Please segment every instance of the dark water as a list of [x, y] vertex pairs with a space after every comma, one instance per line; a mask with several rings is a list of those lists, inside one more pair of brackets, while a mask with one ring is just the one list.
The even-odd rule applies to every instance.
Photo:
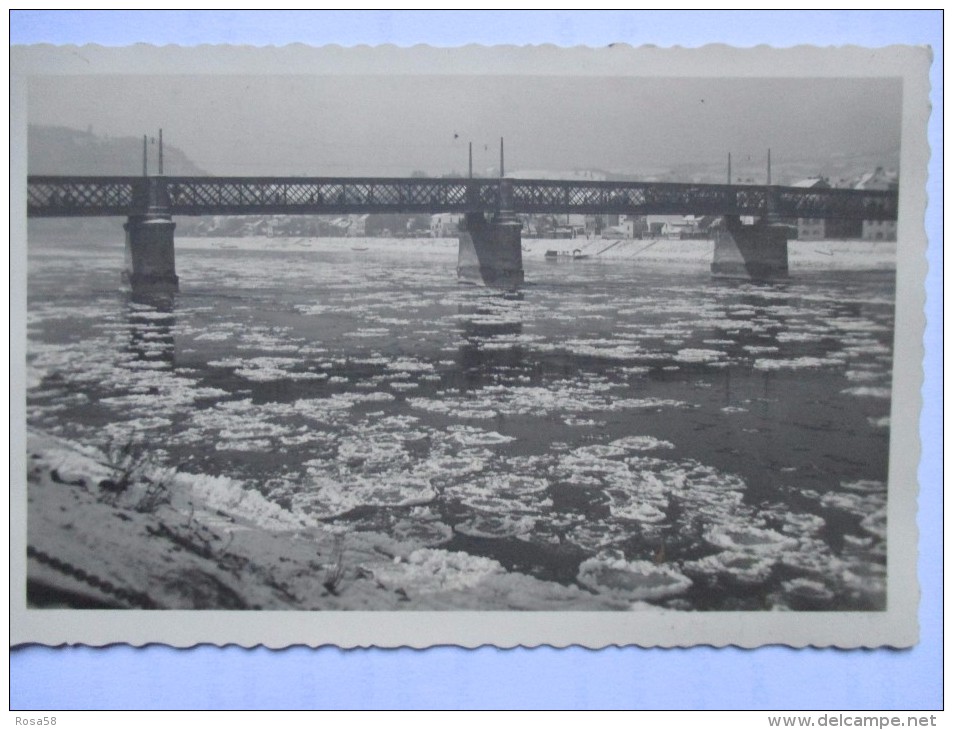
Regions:
[[672, 608], [830, 610], [884, 608], [886, 505], [894, 287], [893, 272], [796, 274], [781, 284], [714, 282], [705, 270], [648, 268], [629, 261], [525, 262], [528, 285], [518, 298], [456, 285], [454, 251], [426, 242], [423, 257], [403, 250], [352, 251], [353, 241], [310, 251], [304, 242], [240, 239], [245, 250], [212, 246], [176, 249], [182, 291], [170, 308], [134, 301], [119, 285], [122, 248], [87, 238], [35, 236], [29, 247], [29, 425], [97, 445], [134, 436], [185, 471], [238, 478], [288, 510], [331, 523], [496, 559], [509, 569], [597, 591], [619, 591]]

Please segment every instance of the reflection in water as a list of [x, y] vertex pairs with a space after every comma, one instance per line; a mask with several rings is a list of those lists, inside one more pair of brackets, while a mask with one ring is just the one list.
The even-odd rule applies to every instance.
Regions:
[[[485, 298], [478, 305], [460, 304], [457, 309], [460, 330], [463, 340], [459, 348], [458, 357], [459, 370], [464, 376], [467, 387], [475, 388], [485, 383], [488, 377], [505, 371], [520, 371], [526, 368], [527, 362], [524, 349], [513, 337], [523, 334], [523, 326], [519, 311], [515, 305], [506, 306], [511, 302], [516, 301], [512, 295]], [[497, 306], [487, 306], [493, 302]]]
[[152, 363], [163, 364], [171, 368], [175, 368], [175, 345], [174, 330], [176, 322], [173, 297], [134, 293], [130, 293], [127, 298], [126, 311], [126, 321], [129, 333], [128, 351], [135, 355], [136, 360], [146, 364]]

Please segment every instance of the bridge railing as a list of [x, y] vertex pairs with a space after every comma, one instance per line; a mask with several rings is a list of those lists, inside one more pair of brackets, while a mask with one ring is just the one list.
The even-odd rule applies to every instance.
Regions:
[[[777, 212], [786, 217], [817, 218], [832, 217], [867, 220], [896, 220], [898, 212], [898, 198], [897, 191], [873, 191], [828, 189], [807, 191], [796, 188], [779, 188], [775, 191]], [[824, 211], [836, 211], [837, 216], [825, 216]]]
[[[163, 200], [172, 215], [207, 215], [495, 212], [500, 208], [500, 181], [495, 179], [439, 178], [369, 178], [127, 177], [29, 176], [27, 186], [27, 211], [29, 216], [93, 216], [138, 214], [147, 201]], [[897, 219], [897, 191], [821, 190], [774, 186], [509, 179], [511, 208], [518, 213], [751, 215], [796, 218]]]
[[733, 215], [757, 216], [872, 219], [897, 219], [897, 191], [862, 191], [847, 189], [808, 190], [778, 186], [728, 185], [591, 181], [513, 180], [513, 207], [519, 212], [529, 213], [570, 212], [592, 214], [614, 213], [640, 215], [658, 214]]
[[136, 204], [136, 186], [145, 178], [137, 177], [36, 176], [29, 176], [27, 188], [27, 199], [28, 215], [57, 216], [89, 216], [128, 215]]
[[466, 211], [471, 203], [466, 180], [398, 179], [312, 179], [290, 178], [259, 179], [239, 178], [168, 178], [166, 182], [172, 212], [183, 215], [285, 213], [344, 214], [348, 213]]

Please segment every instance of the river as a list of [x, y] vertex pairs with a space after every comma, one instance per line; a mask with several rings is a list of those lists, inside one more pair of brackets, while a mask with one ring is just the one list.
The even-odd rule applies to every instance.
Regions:
[[133, 299], [121, 284], [122, 244], [92, 232], [32, 234], [28, 251], [28, 426], [68, 439], [101, 446], [134, 438], [179, 470], [239, 479], [285, 509], [352, 531], [371, 531], [496, 560], [508, 570], [597, 592], [625, 587], [620, 566], [639, 561], [667, 570], [645, 600], [676, 610], [881, 610], [885, 607], [887, 474], [894, 303], [893, 271], [796, 272], [782, 283], [714, 281], [704, 267], [651, 265], [635, 260], [525, 261], [527, 286], [516, 296], [456, 284], [454, 245], [431, 241], [248, 239], [177, 240], [177, 269], [183, 289], [170, 307]]

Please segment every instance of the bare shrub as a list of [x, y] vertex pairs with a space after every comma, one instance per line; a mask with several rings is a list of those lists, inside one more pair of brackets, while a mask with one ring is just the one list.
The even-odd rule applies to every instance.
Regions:
[[175, 469], [166, 469], [155, 475], [142, 478], [145, 485], [143, 492], [134, 506], [135, 511], [143, 513], [153, 513], [161, 506], [171, 504], [171, 492], [169, 487]]
[[136, 479], [142, 476], [147, 465], [148, 457], [140, 442], [136, 439], [134, 434], [122, 441], [111, 436], [104, 446], [103, 451], [105, 460], [98, 462], [110, 470], [110, 477], [99, 481], [100, 492], [116, 497], [126, 492]]
[[161, 468], [154, 460], [143, 444], [143, 440], [135, 433], [121, 440], [111, 436], [103, 448], [104, 460], [98, 462], [110, 470], [110, 477], [99, 481], [100, 499], [113, 504], [125, 497], [135, 511], [146, 513], [155, 512], [160, 506], [171, 503], [171, 494], [170, 485], [176, 472], [175, 468]]
[[335, 596], [339, 595], [340, 590], [340, 586], [346, 574], [346, 569], [344, 565], [344, 557], [343, 536], [338, 535], [335, 540], [335, 544], [331, 556], [331, 562], [326, 566], [324, 579], [322, 585], [330, 594]]

